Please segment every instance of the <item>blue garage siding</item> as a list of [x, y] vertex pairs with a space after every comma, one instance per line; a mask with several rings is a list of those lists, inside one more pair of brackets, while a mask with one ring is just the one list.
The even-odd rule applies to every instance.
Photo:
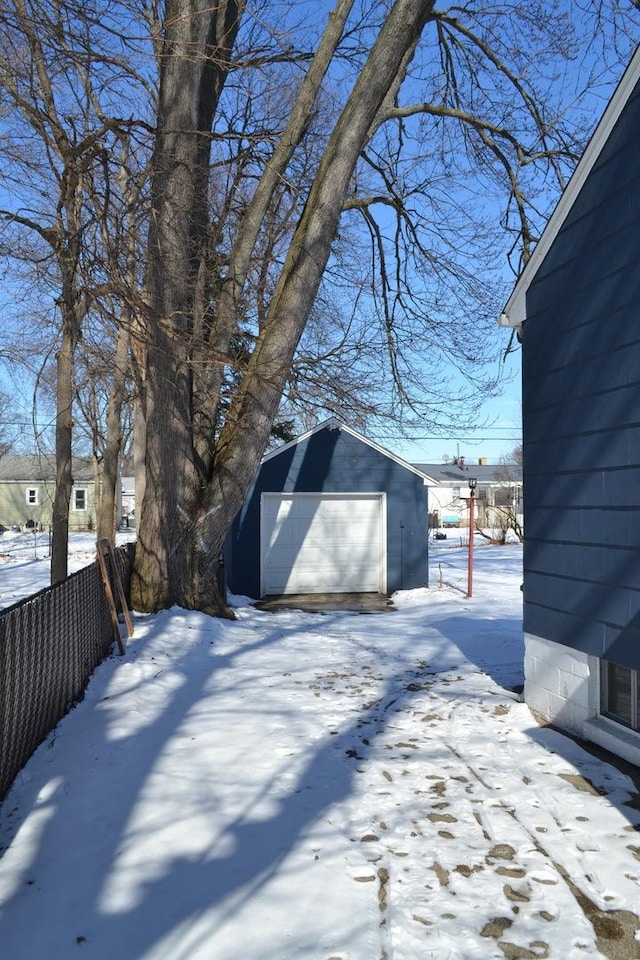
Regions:
[[523, 346], [525, 541], [525, 586], [524, 627], [527, 632], [636, 669], [640, 668], [640, 322], [640, 114], [640, 93], [636, 88], [528, 291]]
[[421, 477], [350, 433], [329, 425], [263, 462], [244, 507], [236, 519], [225, 552], [228, 582], [232, 592], [258, 598], [260, 591], [260, 502], [262, 493], [355, 493], [386, 492], [387, 516], [387, 585], [389, 592], [426, 585], [428, 576], [427, 551], [427, 527], [428, 523], [427, 490]]

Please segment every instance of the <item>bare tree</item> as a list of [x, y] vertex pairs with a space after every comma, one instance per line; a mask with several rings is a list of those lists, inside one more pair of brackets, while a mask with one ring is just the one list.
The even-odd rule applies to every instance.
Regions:
[[[369, 233], [372, 266], [368, 294], [370, 316], [388, 360], [391, 394], [411, 411], [419, 372], [413, 358], [440, 350], [443, 376], [449, 363], [468, 373], [475, 388], [482, 383], [483, 344], [491, 317], [480, 269], [483, 243], [490, 257], [497, 252], [480, 225], [491, 216], [482, 191], [504, 191], [503, 231], [522, 258], [528, 256], [542, 218], [532, 202], [541, 171], [561, 190], [578, 157], [583, 133], [556, 111], [553, 91], [558, 85], [552, 54], [571, 51], [571, 18], [551, 6], [504, 8], [471, 5], [442, 11], [426, 0], [401, 0], [364, 9], [352, 24], [353, 3], [338, 1], [307, 65], [288, 121], [279, 132], [270, 128], [270, 146], [260, 159], [255, 142], [249, 167], [256, 186], [251, 191], [244, 176], [226, 199], [243, 198], [242, 208], [228, 233], [209, 219], [211, 140], [243, 141], [240, 130], [220, 132], [228, 91], [237, 95], [254, 63], [264, 69], [269, 57], [250, 56], [242, 1], [194, 2], [188, 15], [172, 0], [165, 11], [157, 128], [152, 176], [152, 212], [147, 261], [145, 311], [140, 344], [146, 375], [144, 403], [145, 475], [133, 588], [135, 606], [150, 611], [175, 603], [213, 613], [227, 612], [214, 584], [217, 559], [229, 527], [249, 488], [284, 396], [294, 399], [297, 374], [304, 369], [304, 333], [326, 276], [339, 272], [335, 258], [341, 231], [361, 219]], [[303, 143], [311, 163], [280, 256], [267, 260], [269, 212], [292, 191], [289, 178]], [[336, 63], [352, 80], [343, 99], [330, 84]], [[323, 101], [324, 137], [313, 127], [315, 112], [328, 89], [336, 94], [330, 110]], [[345, 36], [351, 49], [349, 63], [338, 59]], [[222, 404], [229, 371], [233, 386]], [[456, 297], [444, 295], [455, 284]]]
[[104, 328], [97, 344], [92, 345], [88, 342], [90, 333], [86, 328], [76, 367], [75, 428], [76, 445], [81, 446], [84, 434], [94, 462], [96, 501], [96, 539], [108, 539], [113, 543], [120, 518], [118, 514], [120, 473], [121, 461], [131, 437], [131, 426], [133, 418], [133, 388], [130, 365], [129, 344], [130, 324], [120, 321], [112, 332], [115, 343], [105, 343]]
[[[223, 599], [212, 594], [216, 561], [230, 523], [241, 504], [266, 445], [296, 349], [324, 271], [353, 171], [384, 103], [404, 70], [432, 7], [421, 0], [398, 0], [385, 20], [326, 147], [291, 243], [262, 328], [214, 448], [209, 440], [206, 458], [194, 458], [198, 438], [193, 438], [188, 346], [192, 331], [194, 290], [202, 258], [206, 183], [209, 152], [208, 132], [227, 73], [243, 6], [230, 2], [197, 7], [195, 16], [179, 19], [168, 3], [164, 38], [172, 54], [163, 61], [152, 195], [153, 210], [147, 282], [151, 322], [148, 326], [148, 382], [146, 400], [147, 469], [133, 588], [134, 601], [140, 609], [155, 609], [175, 602], [217, 614], [225, 609]], [[220, 300], [216, 349], [224, 350], [230, 335], [229, 319], [263, 215], [277, 183], [270, 170], [261, 182], [266, 194], [254, 216], [246, 216], [248, 238], [242, 230], [237, 238], [247, 245], [242, 263], [233, 265]], [[343, 28], [334, 13], [319, 49], [317, 78], [303, 86], [300, 115], [291, 121], [303, 128]], [[300, 139], [284, 137], [279, 143], [286, 154]], [[344, 18], [352, 4], [342, 1], [337, 8]], [[185, 77], [184, 58], [191, 53], [191, 71]]]
[[147, 165], [136, 162], [131, 166], [131, 138], [122, 135], [119, 139], [116, 176], [120, 202], [114, 208], [108, 179], [100, 186], [94, 181], [91, 192], [92, 200], [97, 209], [102, 244], [100, 250], [106, 295], [96, 298], [98, 348], [95, 352], [102, 375], [99, 380], [106, 388], [106, 401], [103, 415], [92, 420], [92, 443], [95, 459], [98, 464], [96, 490], [96, 525], [97, 539], [109, 539], [113, 544], [120, 518], [118, 514], [120, 470], [125, 435], [124, 422], [130, 420], [134, 369], [131, 360], [131, 341], [137, 318], [135, 306], [140, 288], [141, 228], [146, 222], [145, 189], [147, 185]]
[[524, 540], [524, 532], [522, 521], [522, 446], [518, 445], [509, 455], [501, 457], [494, 471], [494, 479], [499, 485], [493, 489], [493, 505], [487, 510], [490, 530], [483, 529], [481, 525], [476, 525], [476, 532], [490, 542], [496, 544], [505, 544], [510, 533], [520, 542]]
[[16, 445], [20, 431], [19, 423], [16, 413], [13, 408], [13, 402], [10, 396], [5, 391], [0, 391], [0, 458], [10, 453]]
[[[615, 0], [560, 9], [550, 3], [440, 8], [423, 0], [391, 0], [384, 4], [337, 0], [325, 25], [321, 11], [302, 22], [288, 0], [262, 0], [245, 11], [245, 0], [195, 0], [188, 10], [176, 0], [166, 0], [162, 25], [153, 0], [47, 4], [37, 0], [10, 0], [0, 11], [0, 27], [9, 39], [0, 58], [0, 116], [16, 126], [3, 176], [31, 181], [21, 200], [2, 211], [14, 249], [23, 248], [35, 275], [55, 293], [61, 333], [58, 357], [59, 545], [68, 498], [74, 360], [92, 323], [103, 325], [120, 356], [110, 388], [109, 435], [104, 437], [104, 526], [111, 528], [124, 383], [129, 360], [136, 390], [135, 440], [139, 541], [133, 589], [137, 607], [151, 611], [172, 603], [225, 613], [214, 579], [219, 552], [279, 418], [284, 433], [326, 409], [349, 415], [362, 424], [390, 416], [397, 423], [442, 426], [455, 406], [472, 415], [476, 400], [496, 387], [485, 363], [497, 349], [493, 320], [503, 296], [499, 266], [511, 256], [515, 269], [529, 255], [548, 206], [565, 183], [591, 125], [565, 110], [569, 72], [557, 69], [595, 37], [603, 43], [599, 65], [625, 53], [635, 28]], [[139, 230], [145, 229], [147, 200], [150, 208], [144, 294], [139, 296]], [[144, 177], [152, 145], [150, 185]]]
[[[113, 53], [113, 26], [107, 10], [88, 3], [81, 10], [64, 4], [54, 6], [34, 0], [10, 0], [0, 12], [3, 45], [0, 54], [0, 87], [7, 135], [4, 145], [5, 158], [3, 204], [0, 215], [5, 224], [5, 253], [30, 263], [34, 273], [47, 278], [56, 319], [56, 421], [55, 425], [56, 481], [52, 520], [53, 538], [51, 573], [53, 583], [66, 577], [69, 510], [73, 482], [72, 469], [73, 408], [75, 389], [75, 359], [85, 320], [103, 290], [117, 291], [117, 277], [111, 268], [108, 279], [104, 274], [104, 255], [98, 249], [105, 238], [105, 216], [113, 223], [110, 208], [116, 197], [117, 172], [110, 169], [110, 156], [119, 156], [118, 145], [128, 138], [132, 125], [129, 119], [119, 119], [115, 109], [125, 106], [126, 80], [135, 79], [141, 92], [146, 85], [125, 57]], [[102, 195], [96, 194], [96, 183], [102, 183]]]

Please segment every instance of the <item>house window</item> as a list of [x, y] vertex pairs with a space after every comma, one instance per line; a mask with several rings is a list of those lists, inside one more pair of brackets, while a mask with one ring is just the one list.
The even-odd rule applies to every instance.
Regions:
[[39, 499], [38, 498], [38, 488], [26, 488], [26, 501], [27, 505], [32, 506], [38, 506]]
[[85, 488], [76, 488], [73, 492], [73, 509], [77, 511], [82, 511], [86, 510], [87, 504], [87, 492]]
[[494, 496], [494, 502], [495, 506], [506, 507], [511, 507], [514, 502], [514, 493], [512, 489], [508, 487], [499, 487], [495, 489]]
[[600, 660], [600, 711], [602, 715], [635, 730], [640, 730], [640, 672], [605, 660]]

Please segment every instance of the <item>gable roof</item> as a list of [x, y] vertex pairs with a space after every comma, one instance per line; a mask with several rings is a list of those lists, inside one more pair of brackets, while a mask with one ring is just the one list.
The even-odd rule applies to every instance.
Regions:
[[[426, 464], [420, 463], [415, 465], [418, 469], [427, 474], [439, 484], [467, 484], [470, 477], [476, 478], [479, 484], [485, 484], [489, 483], [502, 485], [506, 483], [515, 484], [522, 482], [522, 467], [517, 463], [507, 465], [495, 464], [481, 464], [465, 463], [463, 467], [454, 463]], [[503, 474], [507, 469], [512, 477], [508, 480], [502, 475], [499, 479], [497, 473]]]
[[612, 131], [640, 78], [640, 49], [639, 45], [621, 79], [579, 162], [526, 265], [521, 273], [498, 321], [499, 326], [520, 328], [526, 318], [526, 293], [577, 198], [588, 176], [598, 159]]
[[351, 428], [335, 417], [331, 417], [312, 428], [291, 441], [282, 445], [265, 455], [261, 462], [264, 463], [276, 457], [295, 446], [307, 440], [315, 434], [325, 429], [336, 429], [347, 433], [409, 471], [422, 478], [426, 486], [429, 482], [433, 485], [436, 481], [422, 470], [419, 465], [413, 465]]
[[[42, 455], [19, 456], [5, 455], [0, 458], [0, 482], [55, 482], [55, 459], [53, 455], [42, 454]], [[86, 483], [94, 480], [93, 467], [91, 459], [74, 457], [72, 461], [72, 472], [74, 483]]]

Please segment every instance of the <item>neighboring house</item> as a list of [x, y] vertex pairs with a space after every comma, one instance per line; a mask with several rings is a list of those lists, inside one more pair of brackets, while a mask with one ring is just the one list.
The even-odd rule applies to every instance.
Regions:
[[229, 587], [233, 592], [257, 598], [270, 594], [389, 592], [428, 585], [428, 512], [426, 483], [433, 482], [420, 471], [333, 418], [265, 456], [244, 505], [234, 524], [224, 553]]
[[[18, 526], [21, 530], [37, 528], [46, 529], [51, 525], [53, 500], [55, 489], [55, 462], [53, 457], [39, 456], [17, 456], [5, 455], [0, 460], [0, 525], [6, 529]], [[74, 458], [72, 468], [74, 482], [70, 506], [69, 523], [70, 530], [90, 529], [95, 523], [95, 504], [94, 493], [95, 485], [91, 459]]]
[[469, 478], [475, 479], [475, 514], [478, 525], [485, 527], [498, 527], [507, 511], [522, 519], [522, 469], [519, 464], [489, 465], [487, 459], [481, 458], [475, 463], [458, 456], [452, 463], [419, 463], [414, 465], [421, 471], [436, 481], [438, 485], [429, 487], [429, 514], [430, 528], [468, 527], [470, 490]]
[[122, 527], [129, 527], [135, 525], [135, 478], [132, 476], [121, 476], [121, 503], [120, 514]]
[[530, 707], [549, 722], [605, 747], [635, 763], [640, 763], [640, 324], [640, 47], [630, 64], [506, 306], [500, 323], [520, 330], [523, 344], [523, 389], [525, 517], [524, 580], [525, 698]]

